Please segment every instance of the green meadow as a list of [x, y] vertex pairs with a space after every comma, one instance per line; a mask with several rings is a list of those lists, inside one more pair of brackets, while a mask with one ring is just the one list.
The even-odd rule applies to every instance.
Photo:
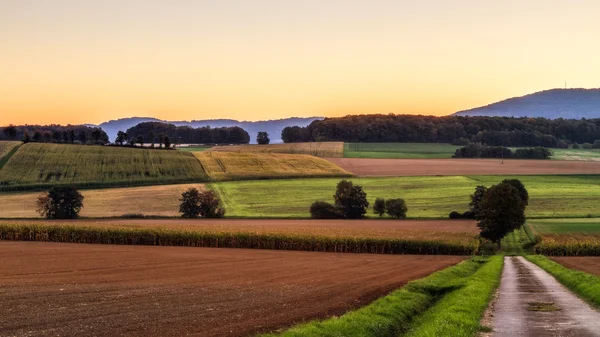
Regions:
[[[355, 184], [362, 185], [371, 204], [378, 198], [404, 198], [408, 205], [408, 218], [446, 218], [451, 211], [466, 211], [474, 188], [479, 185], [491, 186], [507, 178], [518, 178], [525, 184], [530, 194], [530, 204], [527, 210], [527, 216], [531, 218], [567, 218], [600, 217], [600, 176], [443, 176], [428, 177], [350, 178]], [[228, 216], [239, 217], [265, 217], [298, 218], [308, 217], [310, 204], [317, 200], [332, 202], [336, 184], [341, 180], [338, 178], [321, 179], [268, 180], [213, 183], [208, 186], [213, 189], [223, 198]], [[369, 211], [370, 218], [375, 216]]]
[[554, 233], [558, 234], [577, 233], [600, 233], [600, 218], [583, 218], [581, 219], [540, 219], [528, 220], [528, 224], [533, 228], [536, 233]]
[[450, 158], [460, 146], [443, 143], [344, 143], [344, 157], [351, 158], [388, 158], [403, 159]]

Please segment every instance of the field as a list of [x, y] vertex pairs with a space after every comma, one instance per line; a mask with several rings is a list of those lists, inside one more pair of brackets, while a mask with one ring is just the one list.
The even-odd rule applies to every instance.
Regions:
[[177, 150], [191, 152], [200, 152], [208, 150], [212, 148], [213, 147], [208, 145], [206, 146], [187, 146], [177, 147]]
[[349, 158], [379, 158], [402, 159], [426, 159], [451, 158], [457, 149], [461, 147], [449, 144], [441, 143], [344, 143], [344, 157]]
[[334, 164], [326, 160], [308, 155], [296, 154], [229, 152], [206, 151], [204, 152], [194, 153], [200, 162], [204, 170], [212, 180], [222, 181], [227, 180], [242, 180], [276, 178], [321, 177], [333, 177], [350, 176], [352, 175]]
[[551, 259], [570, 269], [574, 269], [595, 275], [600, 276], [600, 257], [554, 257]]
[[533, 228], [536, 233], [544, 234], [549, 233], [561, 234], [566, 233], [600, 233], [600, 219], [596, 218], [583, 218], [581, 219], [542, 219], [528, 220], [528, 224]]
[[[530, 204], [527, 210], [527, 217], [547, 217], [552, 218], [600, 216], [598, 205], [600, 201], [600, 191], [597, 187], [600, 182], [600, 176], [449, 176], [445, 177], [405, 177], [383, 178], [351, 178], [353, 182], [363, 186], [371, 205], [377, 197], [388, 198], [404, 198], [408, 205], [408, 218], [446, 218], [451, 211], [466, 211], [470, 200], [469, 196], [477, 185], [490, 186], [510, 177], [521, 179], [529, 191], [530, 197]], [[308, 217], [310, 204], [317, 200], [332, 201], [336, 185], [340, 179], [303, 179], [295, 180], [223, 182], [209, 185], [221, 195], [229, 216], [244, 217]], [[375, 216], [369, 211], [369, 216]]]
[[600, 149], [593, 149], [589, 150], [579, 149], [552, 149], [553, 155], [551, 158], [557, 160], [567, 160], [590, 161], [600, 161]]
[[357, 158], [332, 158], [331, 161], [346, 170], [358, 176], [371, 177], [402, 176], [429, 176], [476, 175], [583, 175], [600, 174], [600, 162], [566, 161], [522, 160], [506, 160], [502, 161], [497, 159], [379, 159]]
[[411, 281], [461, 261], [465, 257], [441, 256], [378, 256], [368, 255], [172, 247], [146, 247], [44, 243], [0, 242], [0, 259], [4, 262], [0, 274], [0, 286], [2, 293], [0, 325], [6, 335], [83, 335], [110, 336], [121, 334], [155, 336], [178, 336], [192, 333], [204, 336], [242, 336], [271, 331], [307, 320], [341, 314], [365, 304]]
[[22, 144], [20, 141], [0, 141], [0, 167], [1, 169], [6, 160], [5, 157], [6, 157], [17, 147]]
[[186, 152], [179, 151], [139, 149], [99, 146], [91, 146], [30, 143], [22, 145], [0, 171], [0, 190], [41, 188], [45, 188], [52, 185], [76, 185], [80, 187], [104, 187], [116, 185], [156, 184], [199, 181], [204, 181], [208, 179], [193, 154]]
[[242, 145], [220, 146], [211, 147], [211, 151], [236, 152], [256, 152], [275, 153], [298, 154], [305, 154], [320, 157], [334, 158], [343, 156], [344, 148], [344, 143], [340, 142], [309, 142], [305, 143], [294, 143], [280, 144], [258, 145]]
[[[117, 217], [129, 214], [142, 214], [146, 216], [167, 216], [172, 217], [179, 216], [179, 200], [184, 190], [194, 187], [202, 190], [203, 184], [179, 184], [177, 185], [165, 185], [119, 188], [112, 188], [93, 190], [84, 190], [80, 191], [84, 197], [84, 207], [79, 214], [83, 217]], [[11, 192], [0, 194], [0, 218], [35, 218], [40, 216], [36, 211], [36, 202], [39, 192]]]

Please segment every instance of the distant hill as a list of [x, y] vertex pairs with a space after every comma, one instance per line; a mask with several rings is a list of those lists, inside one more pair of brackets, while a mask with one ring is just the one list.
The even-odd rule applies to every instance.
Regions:
[[251, 143], [256, 143], [256, 134], [260, 131], [265, 131], [268, 133], [272, 143], [282, 143], [281, 136], [281, 131], [288, 126], [306, 126], [315, 120], [324, 119], [321, 117], [297, 118], [296, 117], [274, 120], [260, 121], [252, 122], [227, 119], [202, 120], [182, 121], [167, 121], [149, 117], [131, 117], [108, 121], [99, 125], [108, 135], [111, 141], [114, 141], [116, 135], [119, 130], [124, 131], [131, 127], [143, 122], [161, 122], [170, 123], [179, 126], [190, 126], [195, 128], [207, 126], [214, 127], [225, 127], [238, 126], [249, 132], [251, 139]]
[[600, 118], [600, 89], [553, 89], [535, 93], [520, 97], [511, 98], [485, 106], [458, 112], [453, 115], [460, 116], [488, 116], [511, 117], [542, 117], [551, 119], [562, 118], [568, 119], [595, 118]]

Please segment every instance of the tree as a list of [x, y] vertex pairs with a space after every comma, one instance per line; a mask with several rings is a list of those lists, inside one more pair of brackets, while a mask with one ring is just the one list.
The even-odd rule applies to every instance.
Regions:
[[506, 179], [502, 181], [502, 183], [509, 184], [513, 186], [518, 190], [519, 194], [525, 205], [526, 207], [528, 204], [529, 196], [527, 190], [521, 181], [517, 179]]
[[341, 217], [335, 206], [327, 202], [321, 201], [316, 201], [311, 205], [310, 210], [311, 217], [315, 219], [336, 219]]
[[519, 228], [525, 223], [525, 210], [526, 206], [521, 197], [517, 188], [508, 183], [502, 183], [495, 185], [488, 189], [481, 201], [476, 216], [480, 230], [480, 236], [495, 243], [501, 248], [501, 241], [506, 235]]
[[386, 210], [386, 204], [384, 199], [382, 198], [377, 198], [373, 206], [373, 212], [381, 217], [382, 216], [385, 214]]
[[406, 217], [407, 207], [406, 202], [402, 199], [389, 199], [385, 201], [386, 209], [387, 214], [394, 218], [400, 219]]
[[480, 185], [475, 188], [475, 193], [470, 196], [471, 200], [469, 204], [469, 208], [470, 212], [468, 215], [472, 214], [473, 216], [477, 213], [479, 209], [479, 205], [485, 194], [487, 190], [487, 187], [483, 186]]
[[338, 183], [335, 195], [334, 196], [335, 206], [338, 211], [344, 218], [353, 219], [362, 218], [367, 211], [369, 204], [366, 195], [361, 186], [357, 185], [355, 186], [351, 181], [343, 180]]
[[259, 131], [257, 135], [257, 143], [263, 145], [271, 143], [267, 132], [261, 131]]
[[35, 130], [32, 138], [33, 142], [40, 142], [42, 139], [42, 135], [41, 131], [37, 130]]
[[154, 148], [155, 146], [155, 133], [152, 131], [150, 131], [149, 134], [149, 138], [151, 143], [151, 147]]
[[143, 147], [144, 143], [144, 137], [142, 135], [138, 135], [136, 138], [136, 142], [140, 144], [141, 147]]
[[87, 135], [85, 131], [83, 130], [81, 130], [78, 135], [78, 139], [82, 144], [86, 144], [87, 140]]
[[126, 133], [122, 131], [118, 131], [117, 134], [117, 136], [115, 140], [115, 143], [117, 143], [122, 146], [124, 142], [126, 142], [128, 137], [127, 133]]
[[92, 138], [93, 138], [95, 143], [99, 143], [101, 140], [103, 132], [101, 129], [96, 128], [93, 132], [92, 130]]
[[28, 132], [26, 130], [23, 135], [23, 140], [22, 138], [23, 143], [29, 143], [31, 140]]
[[53, 187], [53, 188], [39, 196], [37, 202], [37, 213], [50, 219], [73, 219], [78, 217], [80, 211], [83, 207], [83, 201], [84, 197], [80, 194], [76, 188], [72, 187]]
[[62, 135], [58, 130], [54, 130], [53, 132], [52, 130], [51, 136], [53, 141], [58, 143], [59, 142], [62, 140]]
[[11, 124], [9, 126], [5, 127], [3, 131], [5, 135], [6, 136], [10, 139], [12, 140], [16, 139], [17, 134], [17, 130], [15, 126]]
[[169, 149], [171, 146], [171, 142], [169, 137], [167, 136], [165, 136], [164, 139], [164, 144], [166, 149]]
[[200, 192], [197, 188], [190, 188], [182, 194], [180, 201], [180, 212], [184, 218], [194, 218], [198, 217], [219, 218], [224, 216], [225, 212], [218, 197], [215, 192], [211, 191]]

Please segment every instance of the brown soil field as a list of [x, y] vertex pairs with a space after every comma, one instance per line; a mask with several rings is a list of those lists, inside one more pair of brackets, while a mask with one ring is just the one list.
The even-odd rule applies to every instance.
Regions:
[[[84, 197], [84, 207], [79, 215], [85, 217], [115, 217], [130, 213], [141, 213], [145, 215], [164, 216], [179, 216], [179, 199], [182, 193], [190, 187], [203, 188], [203, 184], [179, 184], [175, 185], [162, 185], [139, 187], [117, 188], [90, 190], [82, 190], [81, 192]], [[0, 218], [33, 218], [41, 216], [36, 212], [36, 202], [39, 192], [29, 192], [25, 193], [6, 193], [0, 194]]]
[[21, 242], [0, 242], [0, 260], [4, 261], [0, 273], [0, 325], [4, 336], [80, 335], [95, 336], [244, 336], [283, 328], [308, 320], [338, 315], [363, 305], [413, 280], [462, 261], [465, 257], [445, 256], [385, 256], [365, 254], [345, 254], [205, 248], [120, 246]]
[[600, 276], [600, 257], [549, 257], [553, 260], [561, 264], [570, 269], [574, 269], [593, 274]]
[[74, 225], [117, 228], [135, 228], [154, 227], [181, 230], [195, 230], [225, 232], [276, 233], [298, 235], [316, 235], [342, 237], [357, 237], [388, 238], [423, 240], [435, 240], [459, 242], [470, 242], [478, 232], [475, 221], [469, 220], [331, 220], [288, 220], [270, 219], [266, 220], [256, 219], [108, 219], [46, 220], [0, 220], [0, 224], [15, 224]]
[[220, 146], [211, 147], [210, 151], [241, 152], [252, 152], [275, 153], [300, 154], [306, 154], [321, 157], [330, 157], [334, 158], [343, 157], [344, 146], [344, 142], [307, 142], [303, 143], [270, 144], [266, 145], [242, 145]]
[[330, 158], [329, 160], [344, 169], [358, 176], [370, 177], [385, 176], [433, 176], [440, 175], [444, 176], [465, 175], [539, 175], [600, 174], [600, 162], [565, 161], [547, 160], [505, 160], [503, 165], [499, 159], [382, 159], [360, 158]]

